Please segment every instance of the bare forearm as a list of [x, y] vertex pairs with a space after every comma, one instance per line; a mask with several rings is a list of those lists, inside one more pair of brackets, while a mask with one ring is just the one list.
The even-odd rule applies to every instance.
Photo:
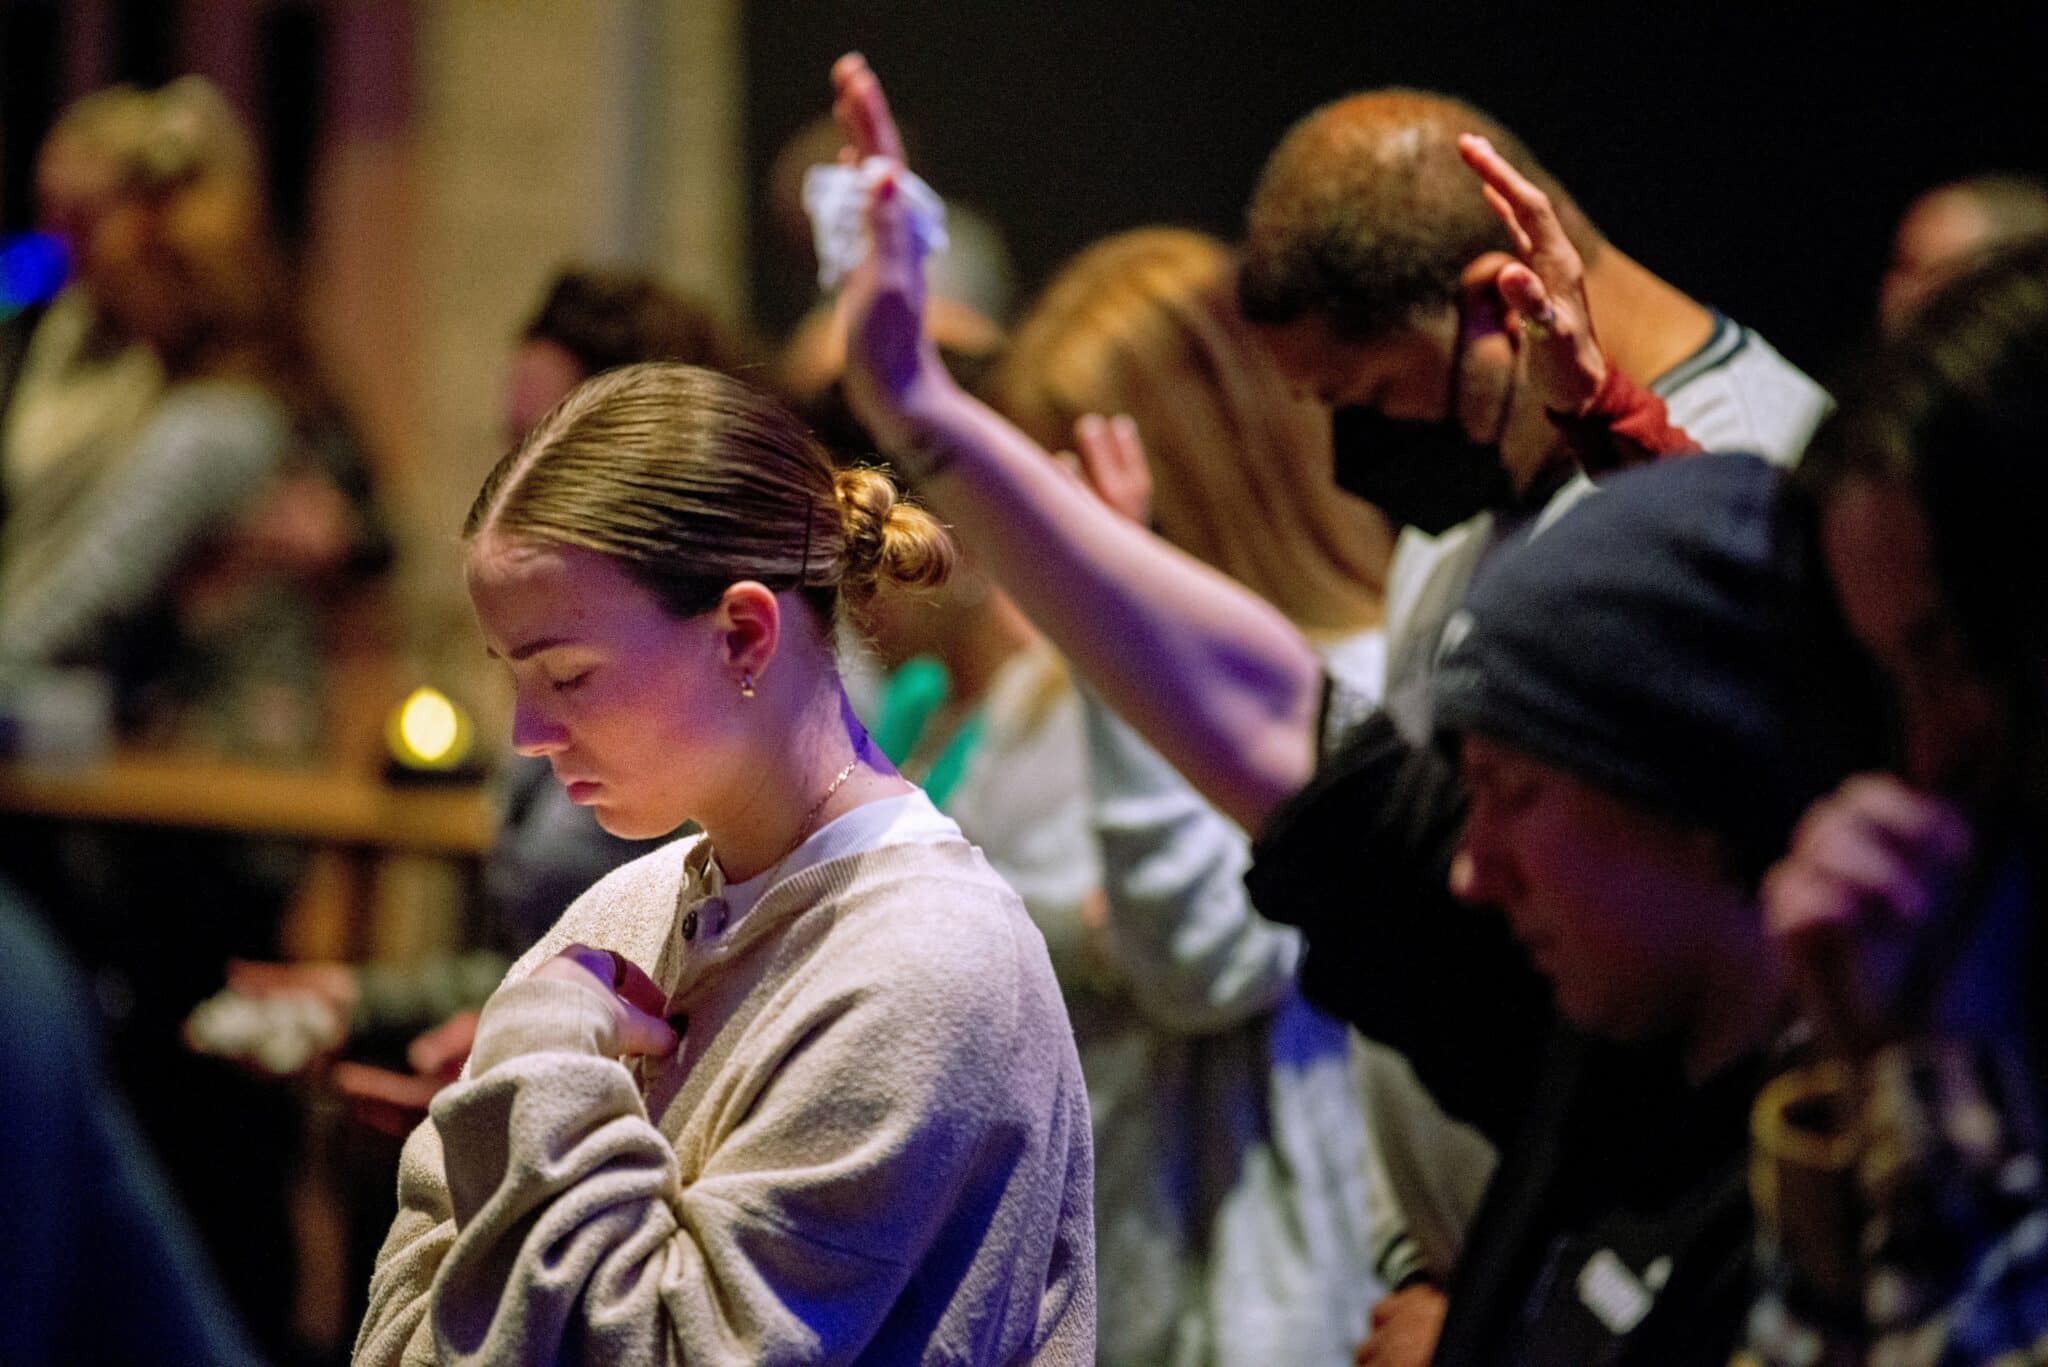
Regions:
[[920, 495], [959, 529], [967, 545], [1100, 694], [1207, 797], [1248, 830], [1259, 830], [1270, 810], [1305, 783], [1313, 765], [1313, 725], [1322, 667], [1306, 640], [1276, 609], [1239, 584], [1118, 515], [1058, 469], [1042, 449], [988, 407], [956, 391], [930, 407], [902, 446], [905, 463], [925, 469]]

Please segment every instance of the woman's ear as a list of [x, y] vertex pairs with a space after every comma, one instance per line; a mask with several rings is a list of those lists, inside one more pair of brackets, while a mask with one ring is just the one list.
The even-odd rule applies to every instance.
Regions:
[[775, 595], [758, 581], [746, 580], [734, 583], [725, 590], [713, 612], [713, 625], [717, 638], [721, 643], [726, 664], [742, 679], [756, 680], [764, 675], [778, 648], [780, 635], [780, 607]]

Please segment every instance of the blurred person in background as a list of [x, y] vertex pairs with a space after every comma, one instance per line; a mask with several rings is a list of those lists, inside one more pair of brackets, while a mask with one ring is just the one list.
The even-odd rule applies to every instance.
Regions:
[[58, 120], [39, 170], [43, 214], [72, 249], [78, 274], [38, 322], [6, 406], [0, 461], [7, 483], [7, 519], [0, 531], [0, 665], [95, 667], [114, 680], [124, 732], [155, 741], [274, 760], [305, 760], [322, 749], [325, 721], [321, 598], [382, 568], [390, 555], [359, 448], [305, 352], [287, 264], [267, 220], [249, 133], [210, 85], [189, 77], [151, 94], [118, 88], [89, 97]]
[[[6, 480], [6, 522], [0, 528], [0, 672], [89, 669], [110, 680], [121, 739], [270, 764], [316, 764], [331, 742], [330, 609], [373, 579], [390, 557], [359, 448], [311, 363], [298, 328], [291, 274], [266, 214], [253, 140], [215, 89], [189, 77], [151, 93], [118, 88], [89, 97], [59, 118], [38, 170], [40, 212], [73, 253], [76, 277], [36, 322], [0, 421], [0, 476]], [[285, 1193], [298, 1127], [291, 1100], [181, 1050], [177, 1024], [219, 981], [230, 956], [274, 956], [279, 923], [306, 864], [302, 850], [257, 841], [130, 828], [54, 827], [11, 821], [4, 862], [93, 975], [120, 1076], [253, 1329], [274, 1354], [290, 1351], [294, 1269]]]
[[96, 1015], [83, 977], [11, 889], [0, 884], [0, 1127], [0, 1205], [8, 1214], [0, 1242], [0, 1360], [10, 1364], [254, 1363], [258, 1360], [100, 1057]]
[[2048, 1337], [2048, 1179], [2048, 1021], [2044, 1021], [2043, 835], [2048, 832], [2048, 650], [2037, 524], [2048, 493], [2048, 241], [2009, 247], [1942, 287], [1850, 373], [1839, 415], [1822, 431], [1794, 484], [1789, 524], [1832, 588], [1830, 611], [1863, 653], [1864, 671], [1841, 669], [1836, 690], [1846, 702], [1870, 683], [1890, 737], [1892, 763], [1852, 778], [1811, 810], [1765, 888], [1765, 904], [1830, 1058], [1777, 1082], [1757, 1111], [1759, 1220], [1765, 1234], [1767, 1291], [1752, 1320], [1751, 1349], [1759, 1363], [1975, 1363], [2037, 1360]]
[[[1106, 1363], [1349, 1363], [1377, 1293], [1367, 1220], [1365, 1118], [1351, 1070], [1349, 1030], [1307, 1005], [1298, 991], [1299, 933], [1258, 919], [1242, 885], [1250, 841], [1085, 688], [1084, 817], [1098, 848], [1104, 909], [1078, 961], [1091, 1009], [1073, 1011], [1097, 1138], [1098, 1359]], [[1335, 487], [1326, 428], [1312, 404], [1296, 399], [1235, 310], [1233, 256], [1221, 243], [1196, 232], [1161, 228], [1123, 233], [1093, 246], [1062, 268], [1026, 312], [989, 385], [994, 404], [1049, 450], [1072, 444], [1092, 486], [1116, 511], [1267, 598], [1319, 646], [1350, 707], [1369, 707], [1383, 672], [1379, 601], [1392, 534], [1379, 513]]]
[[2048, 185], [2034, 177], [2008, 173], [1986, 173], [1939, 186], [1917, 197], [1901, 217], [1894, 236], [1890, 260], [1879, 288], [1879, 325], [1889, 334], [1902, 330], [1937, 291], [1999, 249], [2048, 234]]

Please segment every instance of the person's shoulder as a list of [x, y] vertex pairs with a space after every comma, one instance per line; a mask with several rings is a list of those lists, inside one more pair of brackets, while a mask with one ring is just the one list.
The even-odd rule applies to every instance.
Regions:
[[144, 432], [143, 444], [167, 455], [179, 451], [205, 451], [213, 464], [228, 468], [218, 457], [224, 454], [240, 455], [243, 464], [268, 464], [283, 457], [291, 441], [292, 417], [282, 399], [260, 386], [233, 379], [207, 379], [176, 384], [165, 392]]
[[1723, 318], [1708, 345], [1653, 386], [1665, 398], [1670, 418], [1706, 450], [1755, 451], [1779, 466], [1794, 463], [1833, 404], [1827, 392], [1755, 331]]
[[667, 935], [685, 879], [690, 876], [691, 853], [703, 840], [701, 833], [675, 839], [610, 871], [575, 899], [546, 933], [518, 959], [507, 975], [507, 981], [518, 980], [570, 944], [585, 943], [618, 949], [646, 967], [656, 962], [662, 939]]
[[857, 908], [886, 908], [890, 921], [906, 925], [999, 925], [1013, 912], [1022, 913], [1021, 901], [978, 848], [962, 836], [898, 842], [851, 856], [844, 896]]
[[1028, 976], [1051, 973], [1042, 936], [1030, 919], [1019, 896], [995, 871], [980, 850], [963, 839], [901, 842], [852, 857], [856, 862], [840, 896], [839, 933], [846, 938], [849, 964], [865, 959], [887, 967], [896, 983], [949, 995], [957, 988], [984, 994], [999, 992]]
[[172, 385], [165, 391], [158, 409], [159, 419], [235, 421], [252, 424], [283, 425], [289, 422], [288, 409], [282, 398], [264, 386], [243, 379], [222, 377], [191, 380]]

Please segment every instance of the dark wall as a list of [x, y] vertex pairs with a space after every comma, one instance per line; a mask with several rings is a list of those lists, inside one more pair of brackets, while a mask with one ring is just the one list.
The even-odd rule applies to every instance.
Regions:
[[[913, 132], [922, 169], [942, 192], [975, 205], [1007, 229], [1023, 280], [1033, 284], [1088, 240], [1137, 223], [1174, 220], [1233, 236], [1261, 161], [1293, 119], [1328, 97], [1396, 82], [1451, 91], [1488, 108], [1524, 136], [1620, 246], [1681, 286], [1761, 329], [1798, 362], [1823, 371], [1866, 324], [1892, 221], [1920, 187], [1993, 167], [2048, 172], [2048, 82], [2040, 70], [2048, 7], [1929, 4], [1883, 18], [1875, 5], [1516, 7], [1476, 0], [1271, 0], [1257, 5], [1158, 0], [897, 0], [853, 6], [822, 0], [777, 0], [747, 6], [748, 129], [755, 180], [787, 133], [826, 108], [829, 62], [852, 46], [867, 53]], [[782, 326], [808, 286], [760, 249], [755, 281], [765, 326]]]

